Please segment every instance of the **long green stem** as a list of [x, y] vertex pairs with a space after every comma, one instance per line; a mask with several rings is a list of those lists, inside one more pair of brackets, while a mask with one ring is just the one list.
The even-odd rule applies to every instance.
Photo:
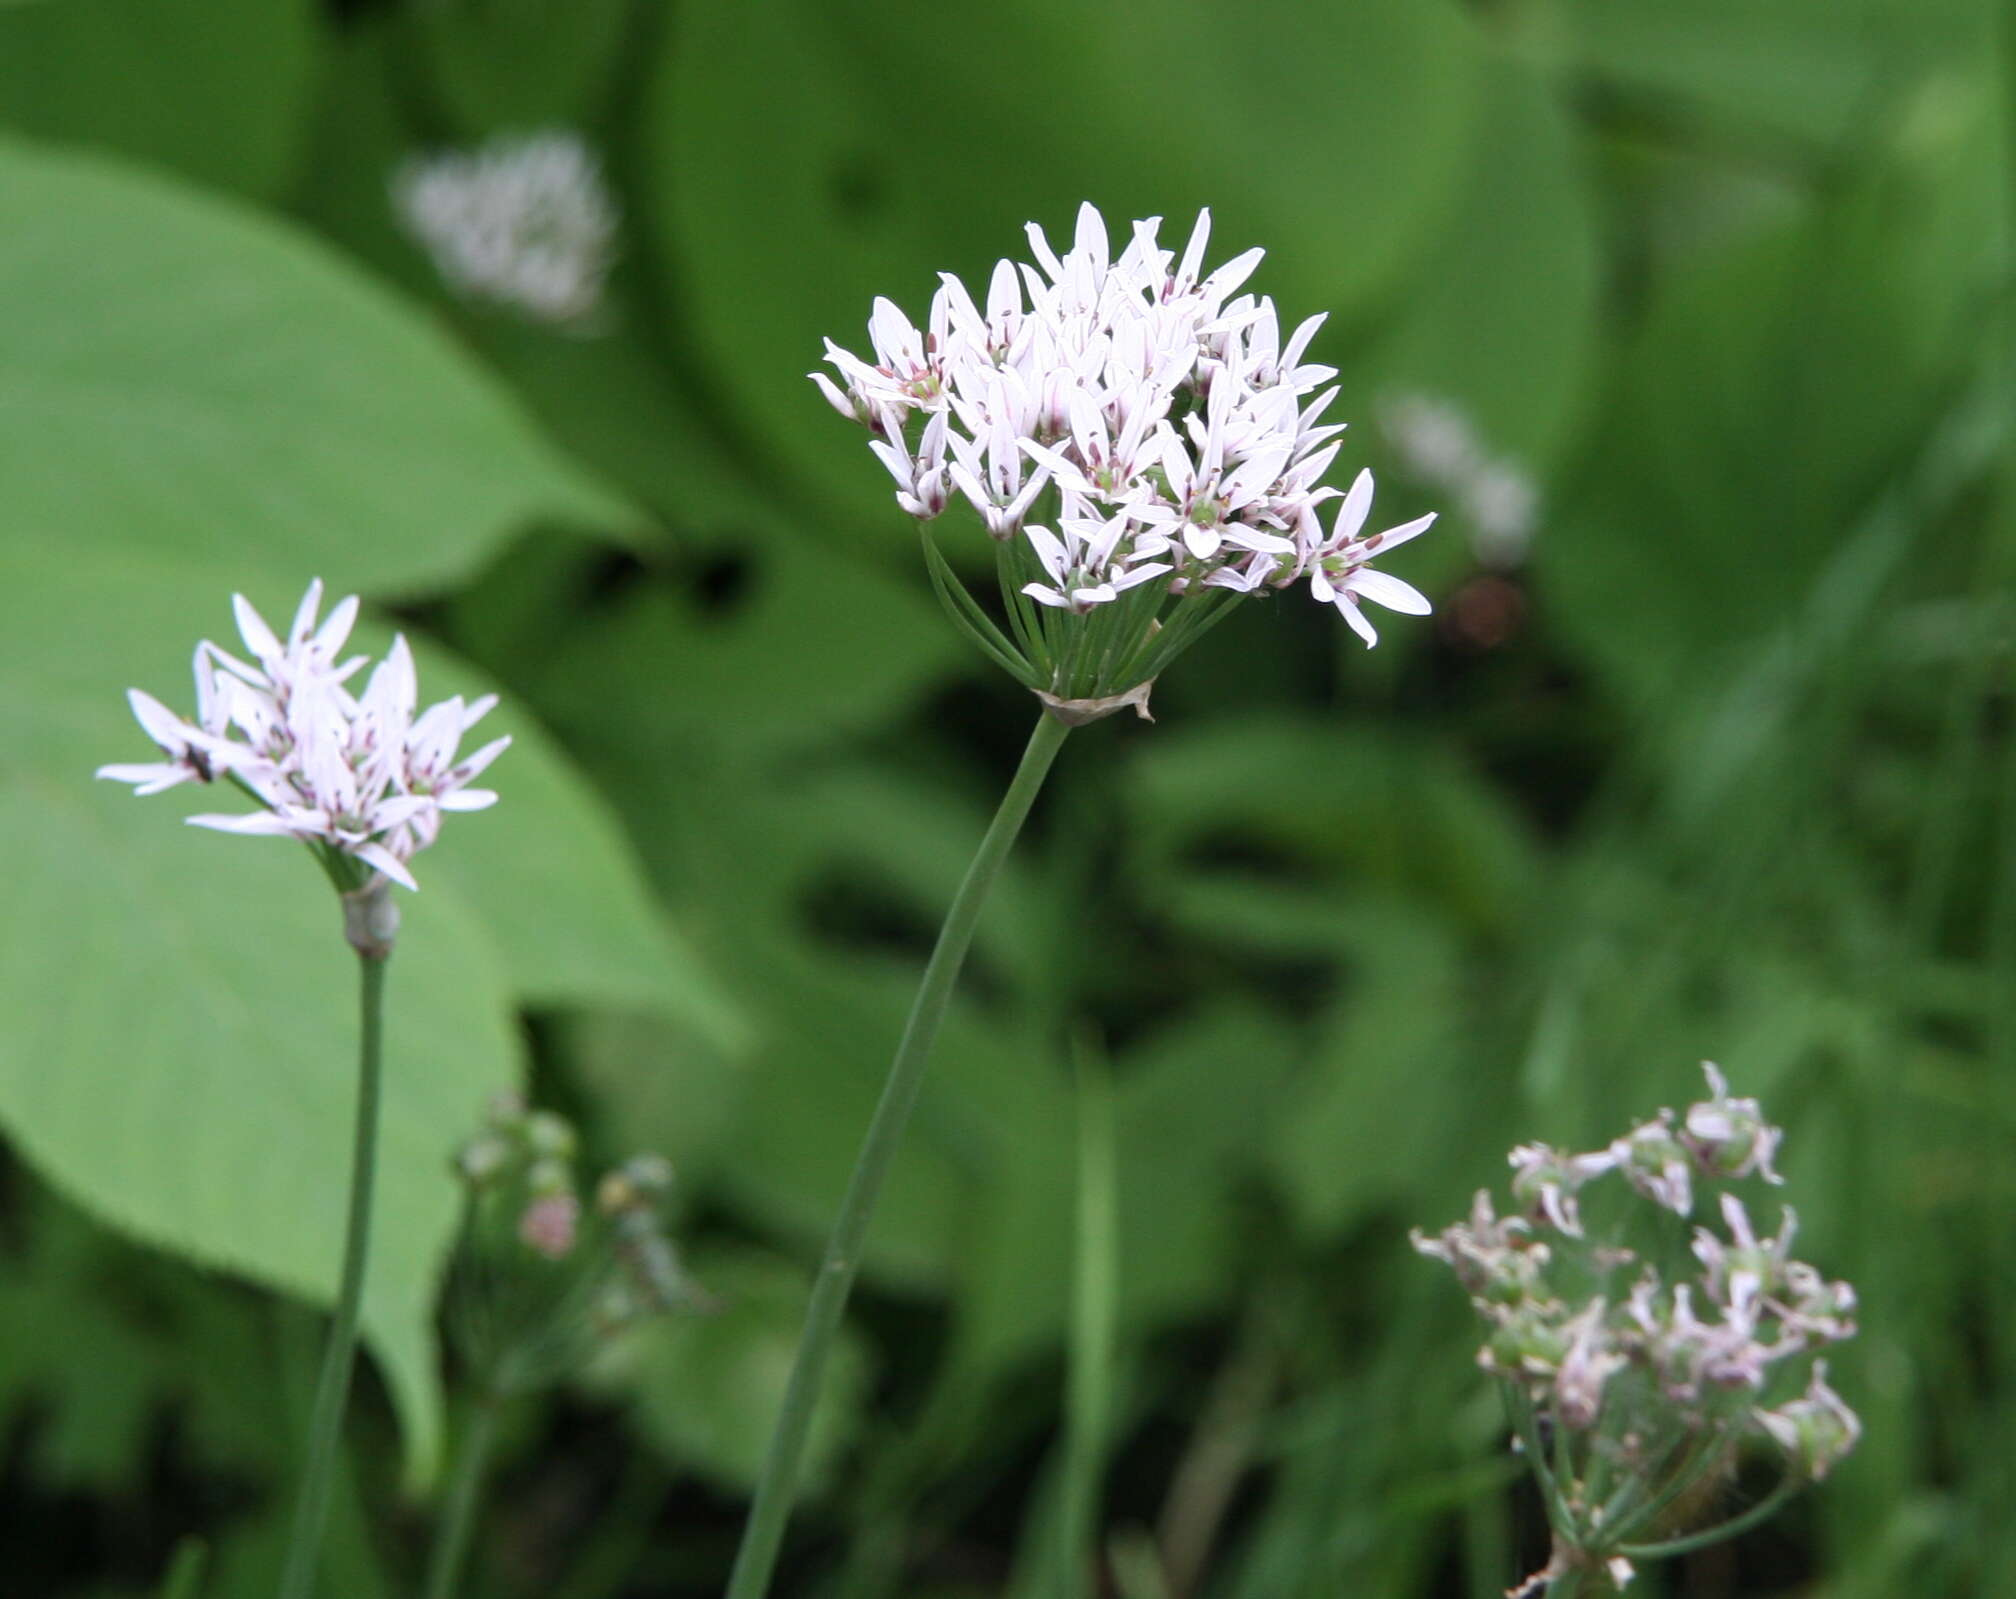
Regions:
[[360, 1055], [350, 1195], [341, 1281], [314, 1402], [305, 1468], [290, 1535], [279, 1599], [307, 1599], [312, 1591], [354, 1361], [370, 1234], [382, 1068], [382, 1017], [386, 956], [360, 955]]
[[858, 1268], [863, 1243], [884, 1180], [919, 1093], [930, 1050], [973, 935], [978, 914], [1069, 729], [1046, 713], [1040, 718], [1007, 791], [952, 902], [931, 955], [840, 1208], [810, 1300], [785, 1399], [767, 1451], [727, 1592], [727, 1599], [761, 1599], [767, 1590], [793, 1502], [801, 1459], [830, 1348]]
[[425, 1592], [426, 1599], [452, 1599], [468, 1549], [501, 1408], [500, 1397], [487, 1391], [479, 1396], [472, 1410], [431, 1555]]

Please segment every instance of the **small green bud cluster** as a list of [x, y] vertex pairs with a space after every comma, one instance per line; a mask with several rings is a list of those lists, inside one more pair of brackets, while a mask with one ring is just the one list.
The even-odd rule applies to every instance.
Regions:
[[673, 1186], [672, 1166], [658, 1155], [638, 1155], [601, 1177], [592, 1208], [584, 1206], [577, 1171], [579, 1140], [569, 1121], [549, 1111], [528, 1109], [520, 1097], [508, 1094], [493, 1099], [481, 1129], [457, 1152], [453, 1167], [466, 1192], [465, 1224], [450, 1283], [450, 1317], [463, 1356], [499, 1390], [518, 1389], [549, 1381], [583, 1362], [597, 1342], [642, 1319], [673, 1310], [707, 1308], [707, 1298], [686, 1276], [660, 1214]]

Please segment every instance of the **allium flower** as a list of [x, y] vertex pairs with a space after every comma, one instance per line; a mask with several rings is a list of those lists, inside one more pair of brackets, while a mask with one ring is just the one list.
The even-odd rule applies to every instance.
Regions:
[[868, 324], [872, 360], [826, 343], [837, 377], [811, 376], [836, 411], [870, 430], [871, 448], [894, 478], [900, 508], [926, 522], [964, 499], [996, 541], [1008, 633], [995, 626], [926, 537], [934, 578], [957, 623], [1032, 690], [1090, 705], [1145, 685], [1236, 597], [1307, 578], [1312, 596], [1336, 607], [1370, 645], [1377, 636], [1359, 612], [1364, 600], [1414, 615], [1430, 609], [1417, 590], [1367, 565], [1374, 556], [1428, 528], [1432, 515], [1367, 536], [1373, 480], [1361, 472], [1326, 535], [1318, 511], [1341, 491], [1321, 485], [1343, 426], [1323, 423], [1335, 370], [1304, 359], [1323, 317], [1307, 319], [1284, 338], [1272, 300], [1238, 292], [1262, 257], [1257, 248], [1205, 273], [1210, 213], [1201, 213], [1180, 258], [1158, 242], [1160, 218], [1138, 222], [1116, 255], [1098, 210], [1081, 206], [1072, 247], [1060, 257], [1036, 223], [1027, 228], [1035, 264], [998, 263], [982, 306], [956, 277], [944, 274], [921, 330], [889, 300], [877, 298]]
[[[1790, 1256], [1797, 1220], [1783, 1207], [1775, 1233], [1762, 1236], [1739, 1196], [1721, 1186], [1752, 1177], [1776, 1182], [1768, 1163], [1782, 1138], [1754, 1100], [1732, 1098], [1720, 1071], [1708, 1065], [1709, 1097], [1677, 1119], [1667, 1110], [1594, 1153], [1574, 1154], [1531, 1143], [1512, 1151], [1513, 1189], [1524, 1214], [1500, 1222], [1487, 1192], [1478, 1194], [1469, 1219], [1432, 1238], [1413, 1233], [1415, 1250], [1448, 1264], [1487, 1328], [1478, 1364], [1501, 1379], [1529, 1464], [1539, 1478], [1556, 1538], [1549, 1566], [1517, 1591], [1534, 1592], [1565, 1571], [1604, 1572], [1620, 1588], [1638, 1561], [1740, 1532], [1805, 1483], [1824, 1475], [1858, 1440], [1861, 1424], [1826, 1383], [1818, 1360], [1804, 1396], [1785, 1398], [1783, 1372], [1814, 1352], [1855, 1334], [1853, 1290]], [[1687, 1214], [1696, 1186], [1716, 1190], [1722, 1230], [1695, 1228], [1689, 1280], [1668, 1281], [1653, 1250], [1585, 1239], [1576, 1191], [1614, 1173], [1651, 1206]], [[1791, 1468], [1774, 1495], [1725, 1524], [1672, 1543], [1638, 1541], [1654, 1516], [1761, 1433], [1782, 1446]], [[1647, 1217], [1639, 1231], [1656, 1242], [1672, 1228], [1663, 1217]]]
[[535, 319], [553, 323], [577, 323], [597, 308], [613, 258], [619, 215], [593, 151], [572, 131], [552, 131], [523, 135], [502, 135], [473, 152], [448, 152], [408, 161], [392, 180], [392, 196], [403, 226], [426, 248], [443, 278], [460, 294], [505, 305]]
[[462, 759], [456, 754], [463, 737], [497, 702], [491, 695], [466, 704], [458, 695], [417, 715], [414, 663], [403, 637], [398, 637], [357, 696], [347, 686], [368, 662], [362, 655], [338, 659], [358, 612], [358, 599], [345, 598], [317, 625], [323, 591], [319, 578], [309, 588], [283, 641], [241, 595], [232, 601], [250, 664], [205, 639], [195, 650], [196, 721], [185, 721], [137, 688], [128, 697], [137, 719], [165, 757], [158, 762], [101, 766], [97, 776], [130, 783], [144, 796], [186, 782], [228, 780], [263, 805], [257, 812], [191, 816], [190, 824], [239, 833], [288, 835], [310, 844], [347, 888], [363, 888], [377, 874], [414, 889], [407, 861], [437, 838], [444, 812], [486, 809], [498, 796], [468, 786], [512, 741], [502, 736]]

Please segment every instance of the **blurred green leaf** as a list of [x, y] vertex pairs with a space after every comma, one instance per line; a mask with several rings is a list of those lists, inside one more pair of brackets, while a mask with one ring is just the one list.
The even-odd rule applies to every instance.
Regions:
[[271, 197], [291, 178], [316, 66], [316, 9], [311, 0], [46, 0], [0, 5], [0, 126], [39, 137], [99, 146], [223, 188]]
[[1458, 207], [1411, 270], [1390, 320], [1383, 321], [1363, 362], [1346, 368], [1347, 394], [1376, 383], [1384, 399], [1414, 393], [1452, 401], [1466, 412], [1487, 445], [1538, 472], [1559, 455], [1579, 417], [1595, 362], [1600, 268], [1595, 205], [1583, 172], [1585, 155], [1568, 112], [1547, 82], [1507, 59], [1493, 59], [1484, 79]]
[[1637, 90], [1679, 100], [1671, 112], [1682, 118], [1719, 119], [1736, 132], [1791, 137], [1821, 145], [1849, 139], [1883, 94], [1940, 55], [1986, 48], [1981, 9], [1969, 0], [1608, 0], [1568, 0], [1568, 44], [1578, 66]]
[[1562, 504], [1535, 547], [1562, 624], [1636, 697], [1667, 693], [1683, 669], [1728, 660], [1728, 647], [1759, 635], [1796, 607], [1880, 490], [1899, 472], [1976, 357], [1975, 325], [1994, 301], [1996, 195], [2003, 180], [1993, 104], [1984, 82], [1936, 78], [1902, 108], [1882, 157], [1794, 220], [1742, 241], [1670, 277], [1624, 354], [1614, 388]]
[[[752, 1487], [787, 1386], [811, 1283], [805, 1273], [778, 1257], [748, 1248], [701, 1253], [691, 1264], [693, 1276], [720, 1304], [714, 1313], [670, 1316], [643, 1323], [603, 1357], [592, 1379], [596, 1386], [633, 1395], [647, 1436], [675, 1462], [728, 1489], [742, 1491]], [[832, 1347], [820, 1402], [814, 1413], [800, 1485], [809, 1493], [820, 1492], [857, 1427], [868, 1395], [869, 1367], [863, 1343], [844, 1327]]]
[[589, 119], [624, 42], [624, 27], [633, 10], [628, 0], [522, 0], [508, 5], [433, 3], [410, 8], [401, 15], [407, 50], [414, 52], [434, 109], [464, 135], [475, 137], [502, 130], [526, 130], [554, 124], [579, 124]]
[[0, 290], [12, 312], [0, 332], [0, 401], [11, 421], [0, 433], [0, 467], [14, 524], [83, 545], [226, 556], [297, 584], [318, 571], [340, 586], [411, 594], [471, 572], [511, 532], [534, 518], [624, 523], [633, 516], [543, 444], [511, 403], [436, 331], [306, 239], [269, 220], [109, 163], [15, 146], [0, 147], [0, 227], [9, 239]]
[[1122, 239], [1133, 218], [1164, 214], [1166, 242], [1179, 251], [1199, 206], [1215, 208], [1214, 261], [1260, 242], [1273, 252], [1254, 287], [1277, 297], [1289, 322], [1326, 309], [1354, 316], [1412, 259], [1454, 202], [1474, 100], [1477, 52], [1459, 10], [1438, 0], [1400, 6], [1348, 4], [1315, 12], [1286, 0], [1229, 9], [1194, 0], [1159, 5], [1152, 17], [1049, 0], [1010, 7], [942, 8], [921, 3], [748, 6], [711, 0], [677, 9], [645, 130], [670, 280], [738, 420], [798, 480], [827, 533], [876, 528], [875, 544], [900, 540], [903, 522], [858, 431], [837, 419], [800, 375], [820, 362], [823, 337], [858, 348], [874, 295], [888, 295], [921, 320], [941, 269], [980, 283], [996, 258], [1028, 254], [1021, 226], [1032, 218], [1068, 238], [1079, 202], [1094, 200]]
[[[1410, 892], [1478, 930], [1508, 931], [1525, 909], [1537, 868], [1533, 841], [1508, 803], [1451, 754], [1415, 737], [1389, 736], [1373, 727], [1276, 714], [1203, 724], [1161, 736], [1135, 758], [1127, 780], [1139, 810], [1130, 841], [1143, 887], [1194, 931], [1212, 937], [1242, 933], [1270, 945], [1305, 940], [1323, 911], [1309, 899], [1341, 881], [1354, 896], [1383, 889]], [[1256, 862], [1288, 890], [1275, 912], [1266, 905], [1219, 920], [1229, 903], [1219, 888], [1249, 882]]]

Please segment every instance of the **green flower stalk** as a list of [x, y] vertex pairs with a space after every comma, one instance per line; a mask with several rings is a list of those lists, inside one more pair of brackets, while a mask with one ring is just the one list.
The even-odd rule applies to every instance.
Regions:
[[[1130, 708], [1145, 719], [1155, 679], [1240, 600], [1306, 580], [1371, 645], [1363, 601], [1424, 615], [1430, 602], [1406, 583], [1370, 567], [1371, 558], [1425, 531], [1432, 515], [1368, 535], [1373, 480], [1361, 471], [1348, 492], [1320, 486], [1342, 427], [1321, 422], [1335, 371], [1303, 359], [1323, 319], [1308, 319], [1284, 339], [1272, 300], [1238, 292], [1261, 258], [1254, 249], [1206, 274], [1209, 214], [1201, 215], [1181, 258], [1157, 244], [1158, 220], [1141, 221], [1116, 255], [1098, 211], [1081, 207], [1072, 248], [1060, 258], [1034, 223], [1028, 233], [1036, 265], [998, 264], [982, 304], [946, 275], [922, 331], [885, 298], [873, 304], [871, 362], [827, 342], [839, 379], [812, 377], [838, 413], [868, 429], [871, 449], [895, 481], [897, 505], [922, 523], [926, 568], [949, 617], [983, 654], [1037, 696], [1043, 710], [1009, 789], [947, 914], [834, 1226], [728, 1590], [730, 1599], [759, 1599], [767, 1591], [789, 1514], [813, 1409], [883, 1181], [920, 1088], [930, 1050], [986, 896], [1069, 729]], [[992, 546], [998, 606], [975, 594], [930, 527], [957, 497], [976, 513]], [[1337, 501], [1328, 530], [1318, 513]]]
[[353, 595], [319, 619], [323, 590], [319, 579], [310, 586], [283, 641], [241, 595], [232, 600], [250, 663], [206, 640], [195, 648], [196, 719], [185, 720], [139, 689], [128, 690], [136, 719], [161, 750], [158, 762], [103, 766], [98, 776], [132, 784], [142, 796], [190, 782], [227, 782], [259, 805], [249, 813], [193, 815], [191, 824], [233, 833], [292, 837], [304, 843], [339, 895], [344, 933], [360, 962], [359, 1068], [343, 1256], [333, 1318], [314, 1400], [305, 1462], [280, 1591], [281, 1599], [306, 1599], [312, 1589], [355, 1358], [369, 1255], [382, 1077], [384, 984], [399, 925], [390, 885], [416, 886], [407, 862], [437, 839], [444, 813], [486, 808], [497, 795], [468, 786], [511, 742], [501, 737], [465, 759], [456, 754], [464, 735], [496, 703], [491, 696], [468, 705], [458, 696], [418, 714], [414, 665], [404, 638], [396, 638], [359, 695], [345, 687], [367, 663], [365, 656], [338, 658], [360, 608]]
[[465, 1191], [463, 1225], [447, 1288], [448, 1329], [473, 1391], [428, 1569], [425, 1599], [452, 1599], [470, 1547], [501, 1414], [511, 1399], [549, 1387], [586, 1364], [602, 1344], [643, 1320], [670, 1312], [706, 1312], [712, 1302], [686, 1275], [659, 1214], [674, 1177], [668, 1161], [639, 1155], [603, 1176], [590, 1207], [583, 1207], [576, 1179], [574, 1130], [550, 1111], [528, 1111], [514, 1095], [494, 1101], [485, 1128], [458, 1153], [454, 1167]]

